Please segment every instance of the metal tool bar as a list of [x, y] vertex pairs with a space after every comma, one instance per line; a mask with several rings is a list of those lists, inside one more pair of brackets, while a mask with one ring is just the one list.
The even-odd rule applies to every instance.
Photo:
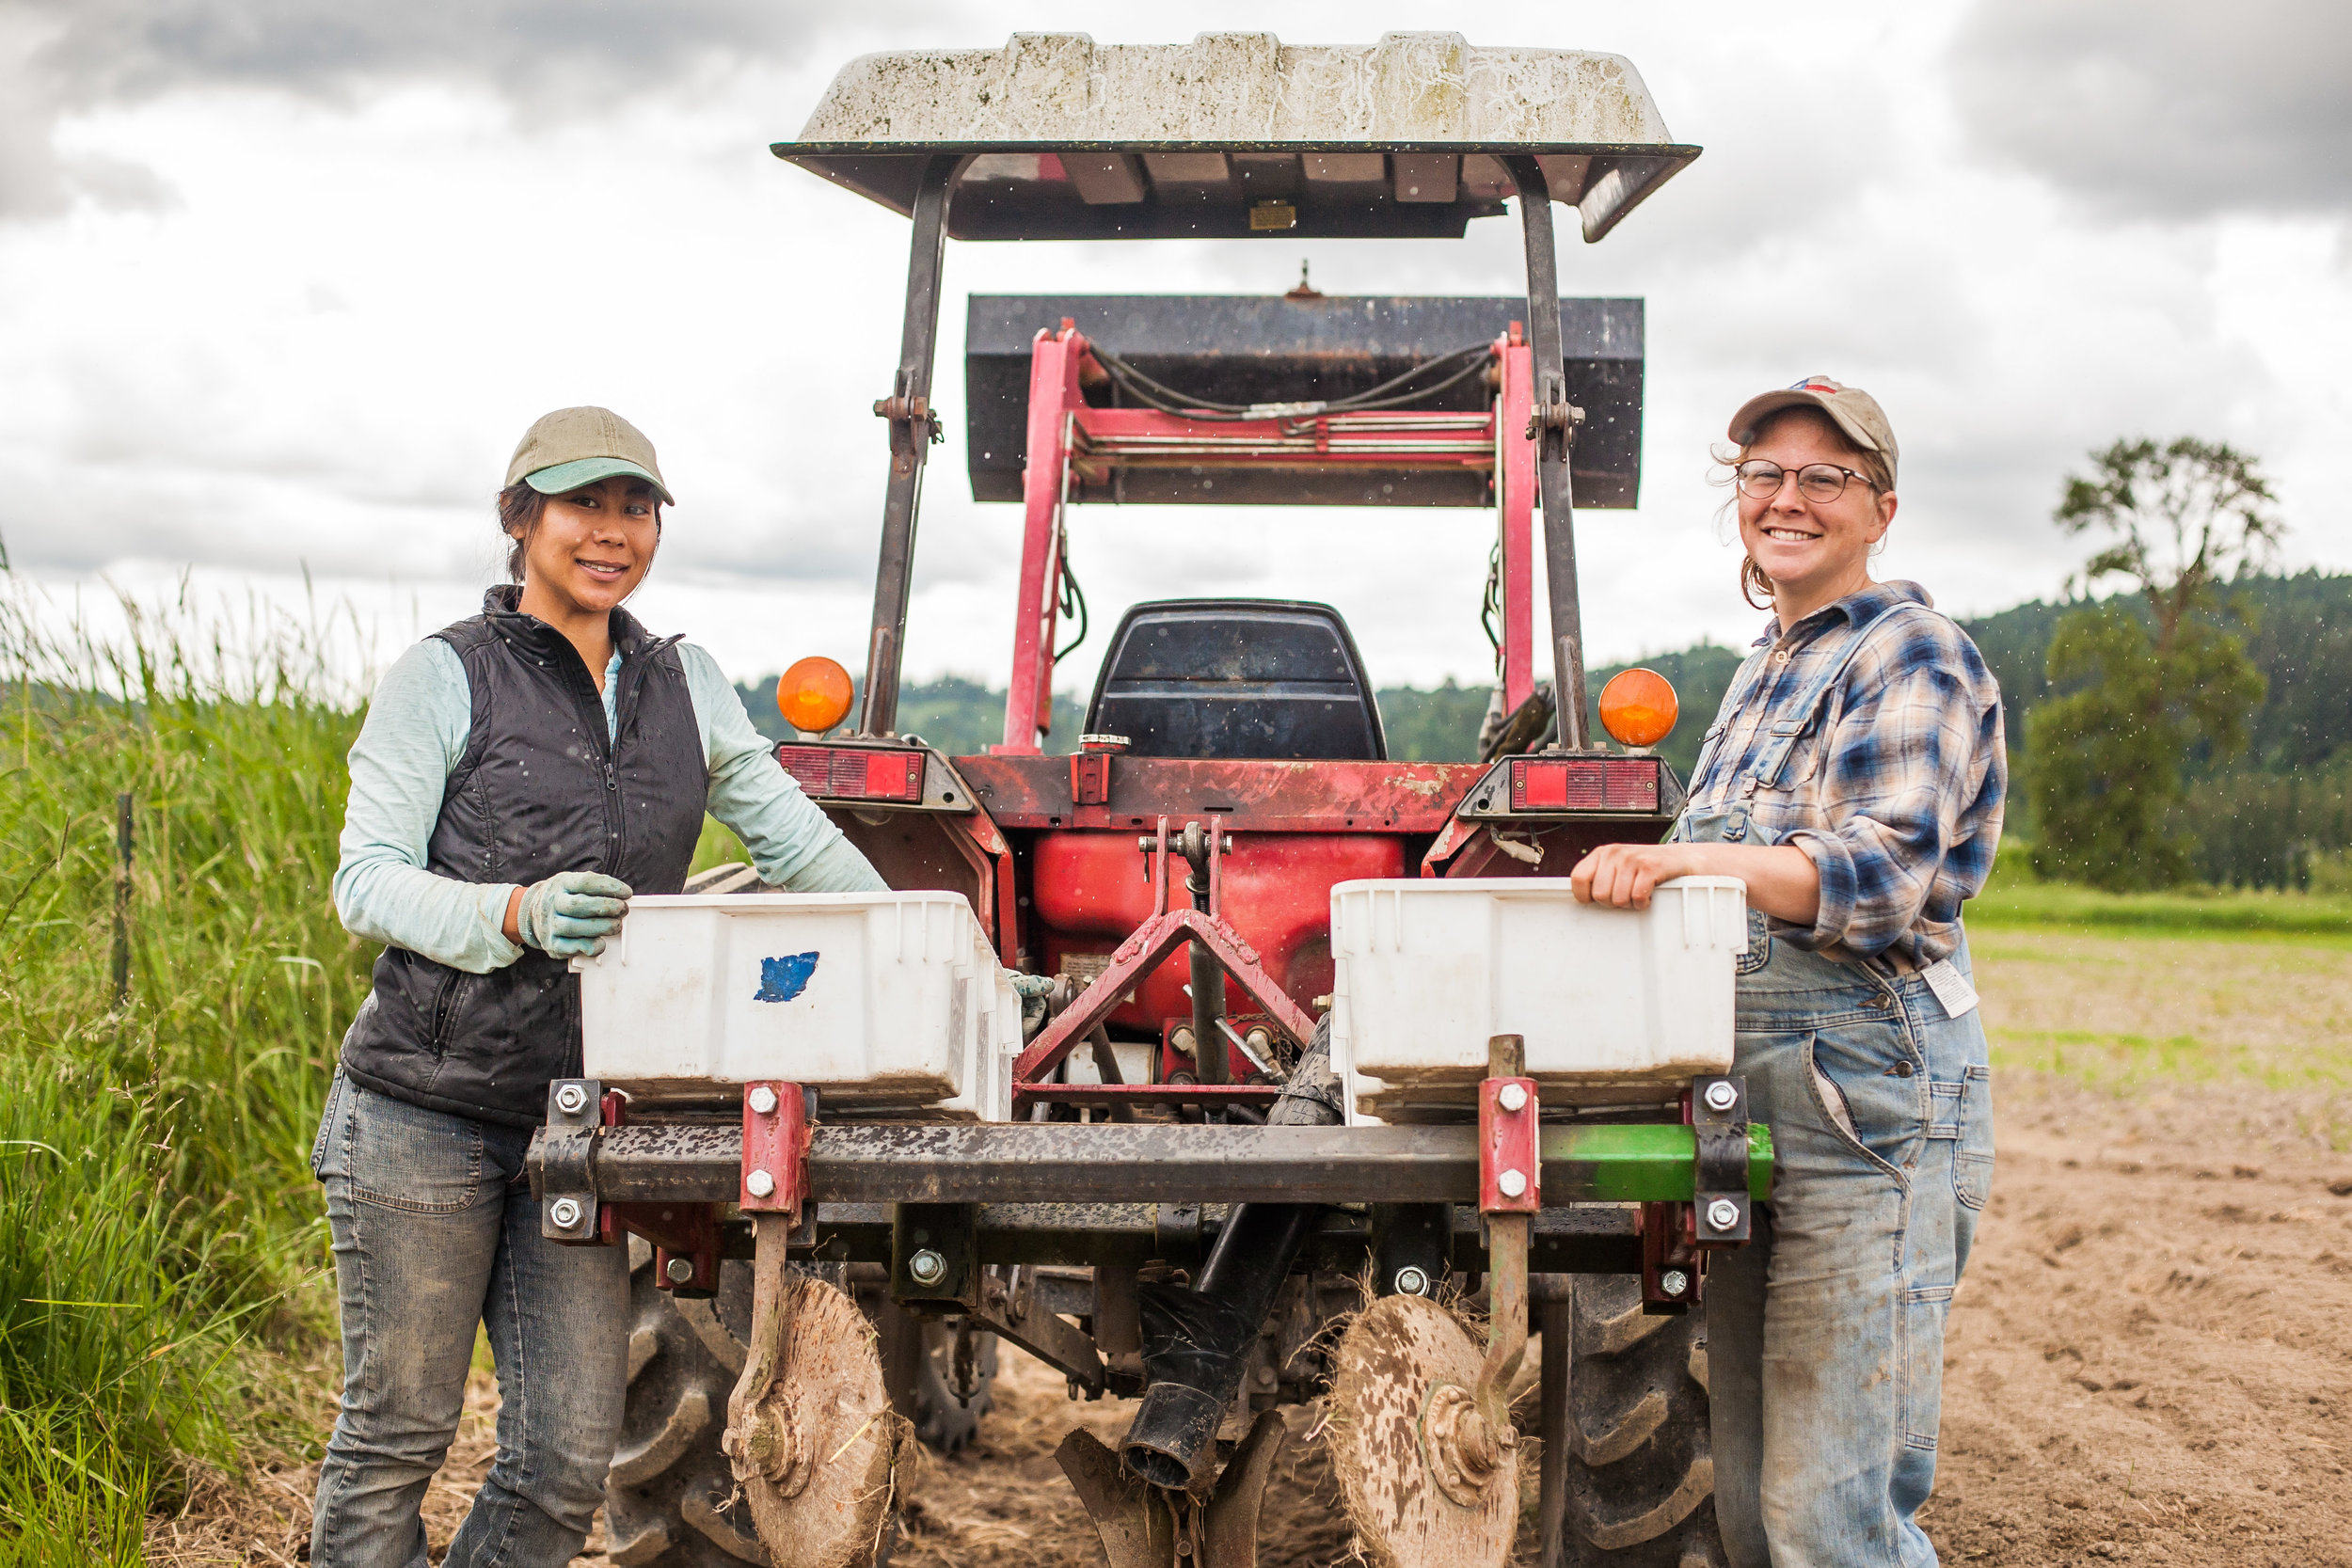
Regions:
[[[1222, 1226], [1227, 1205], [1074, 1204], [983, 1204], [977, 1211], [977, 1240], [981, 1263], [1132, 1267], [1153, 1259], [1196, 1266]], [[1597, 1204], [1542, 1211], [1534, 1216], [1529, 1266], [1539, 1274], [1638, 1272], [1641, 1266], [1640, 1210], [1629, 1206]], [[892, 1256], [893, 1204], [822, 1204], [794, 1247], [795, 1256], [814, 1255], [827, 1260], [887, 1263]], [[1362, 1271], [1379, 1243], [1362, 1216], [1343, 1210], [1327, 1210], [1307, 1247], [1306, 1259], [1326, 1273], [1353, 1275]], [[1472, 1206], [1454, 1206], [1449, 1227], [1439, 1230], [1424, 1265], [1433, 1273], [1486, 1268], [1485, 1220]], [[729, 1256], [749, 1257], [748, 1237], [728, 1227]]]
[[[1475, 1127], [1292, 1127], [1018, 1123], [973, 1125], [839, 1125], [815, 1128], [810, 1138], [808, 1196], [818, 1202], [1055, 1203], [1079, 1194], [1108, 1202], [1178, 1204], [1254, 1202], [1475, 1202], [1479, 1189]], [[1540, 1190], [1545, 1203], [1689, 1201], [1695, 1192], [1696, 1138], [1691, 1127], [1645, 1124], [1545, 1128], [1541, 1135]], [[601, 1131], [585, 1164], [596, 1196], [607, 1200], [734, 1201], [741, 1180], [739, 1126], [640, 1124]], [[1750, 1131], [1749, 1189], [1759, 1197], [1769, 1189], [1772, 1146], [1762, 1127]]]

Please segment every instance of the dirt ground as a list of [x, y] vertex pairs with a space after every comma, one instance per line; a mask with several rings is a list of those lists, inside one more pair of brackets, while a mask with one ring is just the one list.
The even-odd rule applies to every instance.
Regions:
[[[1976, 938], [1978, 976], [1995, 1053], [2000, 1148], [1994, 1193], [1953, 1313], [1947, 1355], [1942, 1474], [1925, 1520], [1946, 1561], [2042, 1568], [2116, 1560], [2234, 1568], [2352, 1564], [2352, 945], [1989, 932]], [[1068, 1403], [1059, 1379], [1008, 1348], [997, 1409], [964, 1454], [925, 1459], [912, 1482], [897, 1564], [911, 1568], [1084, 1568], [1099, 1558], [1051, 1451], [1073, 1422], [1114, 1438], [1133, 1405]], [[310, 1468], [267, 1470], [240, 1487], [209, 1487], [183, 1519], [156, 1522], [150, 1556], [160, 1564], [305, 1561]], [[1262, 1563], [1323, 1568], [1350, 1555], [1310, 1409], [1298, 1410], [1267, 1501]], [[446, 1542], [489, 1459], [496, 1392], [478, 1375], [457, 1448], [432, 1494], [428, 1520], [436, 1551]]]

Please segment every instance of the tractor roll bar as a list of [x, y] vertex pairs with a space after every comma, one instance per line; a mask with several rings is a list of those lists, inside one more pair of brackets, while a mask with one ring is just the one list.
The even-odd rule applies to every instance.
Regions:
[[970, 158], [942, 153], [927, 159], [912, 211], [913, 236], [899, 361], [891, 396], [875, 404], [875, 413], [890, 421], [892, 462], [885, 500], [863, 706], [856, 734], [880, 737], [895, 732], [920, 489], [930, 444], [944, 438], [930, 398], [938, 325], [947, 214], [955, 181]]
[[[928, 157], [911, 210], [913, 232], [900, 356], [891, 396], [876, 403], [875, 413], [889, 421], [892, 462], [886, 492], [862, 708], [856, 734], [875, 738], [895, 735], [921, 483], [930, 444], [944, 437], [930, 397], [949, 209], [955, 186], [973, 155], [940, 152]], [[1526, 439], [1536, 444], [1537, 486], [1543, 514], [1555, 690], [1562, 745], [1570, 751], [1585, 748], [1585, 679], [1571, 498], [1570, 451], [1583, 411], [1566, 402], [1564, 338], [1550, 196], [1542, 166], [1534, 155], [1515, 155], [1503, 160], [1519, 196], [1527, 272], [1529, 341], [1535, 379]]]
[[1566, 404], [1564, 374], [1564, 347], [1551, 206], [1542, 167], [1534, 156], [1515, 156], [1505, 164], [1519, 192], [1529, 297], [1529, 335], [1535, 382], [1528, 438], [1539, 440], [1537, 467], [1546, 547], [1547, 582], [1555, 668], [1554, 697], [1561, 746], [1577, 752], [1585, 748], [1586, 694], [1573, 527], [1569, 451], [1582, 411]]

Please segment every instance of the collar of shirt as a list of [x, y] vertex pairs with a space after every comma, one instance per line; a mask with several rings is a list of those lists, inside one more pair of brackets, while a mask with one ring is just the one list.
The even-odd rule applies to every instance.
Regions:
[[[1932, 597], [1917, 583], [1900, 579], [1873, 583], [1801, 619], [1787, 630], [1788, 641], [1810, 641], [1827, 629], [1838, 618], [1858, 628], [1869, 624], [1893, 604], [1908, 601], [1933, 609]], [[1765, 648], [1783, 640], [1783, 630], [1776, 615], [1769, 620], [1753, 647]]]

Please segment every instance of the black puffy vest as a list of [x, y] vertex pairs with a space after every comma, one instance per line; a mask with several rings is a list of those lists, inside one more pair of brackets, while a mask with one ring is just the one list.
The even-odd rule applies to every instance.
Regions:
[[[460, 653], [471, 687], [471, 728], [429, 842], [427, 868], [436, 875], [471, 883], [532, 883], [564, 871], [596, 871], [620, 878], [637, 894], [675, 894], [682, 887], [702, 826], [707, 792], [707, 760], [675, 639], [655, 640], [626, 611], [612, 611], [612, 635], [623, 659], [616, 677], [616, 736], [610, 743], [601, 696], [575, 648], [557, 629], [515, 610], [518, 589], [501, 585], [485, 596], [485, 612], [435, 634]], [[548, 1080], [581, 1070], [579, 986], [564, 960], [530, 948], [515, 963], [485, 974], [470, 974], [398, 947], [388, 947], [374, 965], [373, 987], [342, 1045], [342, 1065], [353, 1080], [391, 1097], [434, 1109], [520, 1127], [542, 1121]]]

